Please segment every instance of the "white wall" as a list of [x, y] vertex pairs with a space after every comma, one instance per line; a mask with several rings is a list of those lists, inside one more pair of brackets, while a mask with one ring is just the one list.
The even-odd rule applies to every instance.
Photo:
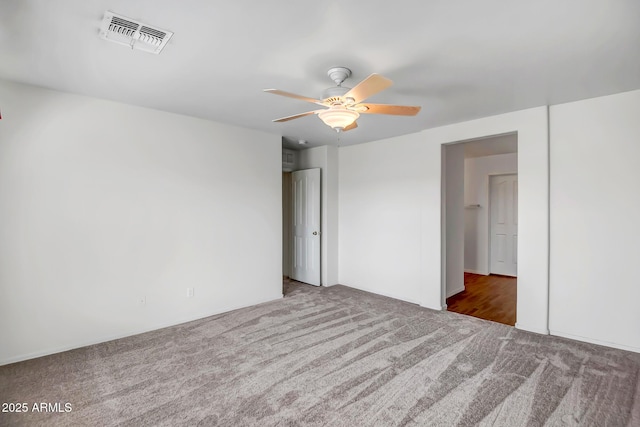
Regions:
[[298, 152], [298, 170], [314, 168], [321, 168], [321, 206], [321, 224], [322, 228], [321, 243], [321, 285], [326, 286], [331, 286], [338, 283], [338, 183], [339, 176], [338, 165], [338, 149], [334, 146], [322, 146], [303, 150]]
[[446, 297], [448, 298], [464, 290], [464, 246], [465, 242], [464, 210], [465, 175], [464, 144], [452, 144], [443, 146], [442, 157], [445, 184], [444, 199], [445, 213], [443, 217], [445, 232], [445, 250], [446, 254], [445, 261], [445, 281]]
[[621, 94], [554, 106], [550, 108], [551, 154], [551, 166], [550, 213], [551, 217], [550, 328], [554, 334], [640, 351], [640, 284], [638, 280], [638, 261], [640, 257], [640, 122], [640, 90]]
[[323, 207], [326, 220], [326, 227], [325, 235], [326, 239], [324, 247], [326, 248], [324, 255], [326, 270], [322, 276], [326, 279], [323, 283], [324, 286], [331, 286], [339, 283], [339, 208], [338, 204], [339, 194], [339, 151], [337, 146], [327, 146], [327, 164], [325, 178], [325, 187], [327, 191], [324, 197]]
[[480, 205], [480, 208], [467, 208], [464, 212], [465, 218], [464, 269], [469, 272], [480, 274], [489, 274], [489, 175], [495, 175], [517, 173], [517, 164], [518, 158], [517, 153], [505, 154], [465, 159], [465, 206]]
[[441, 144], [514, 132], [518, 132], [519, 210], [519, 239], [518, 328], [548, 334], [548, 138], [547, 107], [541, 107], [428, 130], [418, 133], [370, 143], [340, 148], [339, 208], [340, 212], [340, 254], [339, 279], [342, 284], [418, 303], [429, 308], [441, 309], [444, 304], [445, 293], [442, 285], [441, 242]]
[[[281, 137], [183, 116], [0, 81], [1, 118], [0, 135], [0, 363], [6, 363], [149, 330], [281, 297], [282, 293], [281, 268]], [[195, 287], [195, 297], [186, 298], [187, 287]]]
[[[440, 176], [430, 177], [432, 181], [430, 186], [427, 171], [434, 162], [438, 175], [440, 171], [440, 146], [426, 143], [422, 134], [417, 133], [386, 140], [340, 148], [339, 217], [340, 222], [339, 249], [340, 255], [339, 280], [341, 284], [416, 303], [423, 302], [421, 292], [423, 288], [435, 285], [440, 286], [440, 267], [433, 272], [435, 282], [424, 282], [422, 274], [423, 264], [432, 267], [433, 261], [440, 262], [440, 231], [438, 223], [437, 231], [432, 237], [437, 238], [438, 251], [430, 254], [423, 249], [421, 230], [424, 193], [428, 199], [438, 200], [429, 210], [432, 220], [440, 221]], [[435, 258], [425, 260], [431, 255]]]

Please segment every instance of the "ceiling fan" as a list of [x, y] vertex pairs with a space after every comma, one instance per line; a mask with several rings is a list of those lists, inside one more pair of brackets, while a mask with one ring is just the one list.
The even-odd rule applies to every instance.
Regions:
[[284, 122], [313, 114], [317, 114], [324, 123], [337, 131], [347, 131], [357, 127], [356, 121], [361, 114], [381, 114], [407, 116], [415, 116], [422, 108], [418, 106], [406, 106], [382, 104], [361, 103], [367, 98], [387, 88], [393, 84], [391, 80], [378, 74], [372, 74], [352, 88], [341, 86], [345, 79], [351, 76], [351, 70], [344, 67], [335, 67], [328, 70], [328, 76], [338, 85], [325, 90], [322, 95], [322, 99], [315, 99], [275, 89], [265, 89], [266, 92], [310, 102], [328, 108], [310, 111], [273, 120], [273, 122]]

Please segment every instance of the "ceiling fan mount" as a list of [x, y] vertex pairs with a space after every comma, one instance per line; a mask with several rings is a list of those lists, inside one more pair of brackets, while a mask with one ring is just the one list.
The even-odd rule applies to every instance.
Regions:
[[333, 67], [328, 70], [327, 75], [335, 82], [337, 86], [341, 86], [344, 81], [352, 75], [351, 69], [344, 67]]
[[345, 67], [333, 67], [328, 70], [327, 75], [338, 85], [327, 89], [322, 93], [322, 99], [315, 99], [275, 89], [265, 89], [266, 92], [301, 100], [319, 105], [327, 108], [303, 113], [274, 120], [274, 122], [284, 122], [316, 113], [324, 123], [337, 131], [347, 131], [357, 127], [356, 121], [361, 113], [409, 116], [415, 116], [422, 108], [418, 106], [408, 106], [362, 103], [367, 98], [387, 88], [393, 84], [391, 80], [378, 74], [372, 74], [352, 88], [341, 86], [345, 79], [351, 76], [351, 70]]

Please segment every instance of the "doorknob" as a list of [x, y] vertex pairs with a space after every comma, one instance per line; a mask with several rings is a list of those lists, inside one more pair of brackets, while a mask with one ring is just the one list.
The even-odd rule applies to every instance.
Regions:
[[315, 231], [314, 230], [313, 235], [318, 235], [318, 233], [319, 232]]

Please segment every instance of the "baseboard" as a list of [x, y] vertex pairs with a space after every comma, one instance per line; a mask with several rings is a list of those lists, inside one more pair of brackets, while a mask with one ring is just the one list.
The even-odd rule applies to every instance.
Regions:
[[490, 274], [489, 272], [485, 271], [476, 270], [470, 269], [464, 269], [465, 274], [466, 273], [470, 273], [475, 274], [482, 275], [486, 276]]
[[551, 330], [550, 333], [551, 335], [574, 340], [603, 346], [613, 348], [629, 351], [637, 353], [640, 353], [640, 348], [606, 341], [599, 340], [571, 334], [553, 330]]
[[0, 366], [63, 352], [106, 342], [128, 337], [165, 328], [182, 324], [231, 311], [281, 299], [283, 296], [280, 297], [257, 300], [251, 303], [227, 307], [210, 312], [202, 313], [173, 321], [163, 323], [140, 329], [133, 330], [119, 334], [102, 337], [77, 343], [34, 352], [19, 355], [0, 360]]
[[454, 289], [454, 290], [448, 293], [447, 294], [446, 298], [449, 298], [455, 295], [464, 291], [465, 289], [465, 287], [463, 286], [460, 288]]
[[420, 307], [432, 310], [439, 311], [446, 311], [447, 309], [447, 305], [445, 304], [441, 306], [433, 306], [421, 304], [420, 305], [419, 303]]
[[516, 321], [515, 328], [525, 331], [539, 334], [544, 335], [549, 335], [550, 333], [551, 332], [547, 329], [534, 328], [526, 326], [523, 325], [517, 322]]

